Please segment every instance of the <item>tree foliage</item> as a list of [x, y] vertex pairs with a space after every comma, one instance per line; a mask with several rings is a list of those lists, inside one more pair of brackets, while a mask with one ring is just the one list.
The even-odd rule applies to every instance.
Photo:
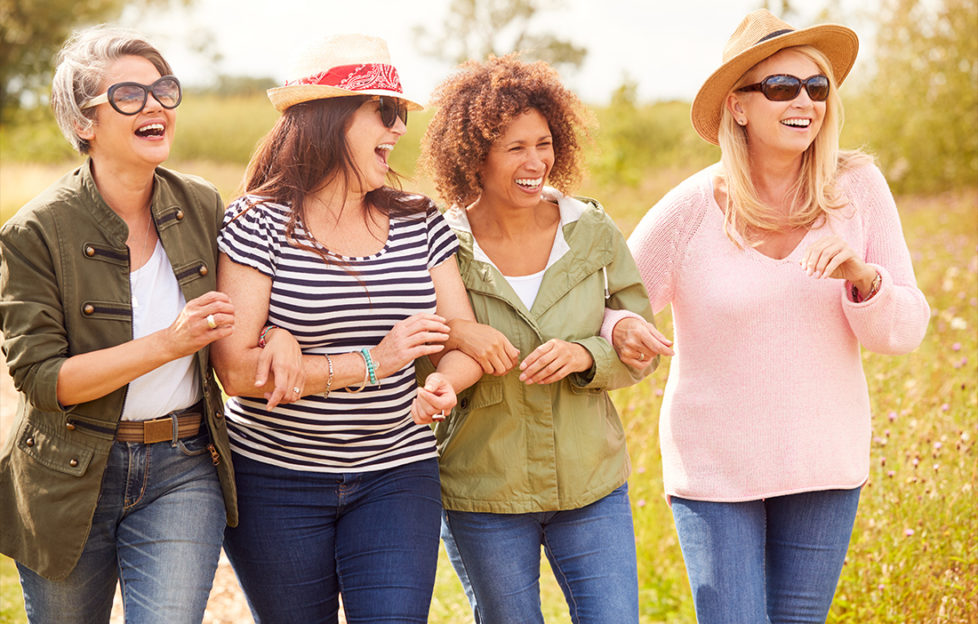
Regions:
[[925, 192], [978, 183], [978, 36], [978, 4], [973, 0], [939, 0], [924, 3], [913, 0], [883, 0], [879, 15], [874, 74], [853, 99], [847, 110], [847, 126], [856, 130], [852, 135], [877, 155], [892, 185], [898, 190], [908, 192]]
[[533, 31], [534, 19], [542, 10], [559, 8], [559, 3], [551, 2], [549, 6], [540, 6], [539, 0], [453, 0], [440, 30], [432, 30], [419, 26], [414, 29], [418, 47], [425, 54], [457, 64], [470, 59], [485, 59], [491, 55], [500, 56], [512, 52], [521, 52], [528, 60], [543, 60], [553, 65], [565, 65], [575, 68], [580, 67], [587, 54], [587, 49], [551, 33]]
[[[57, 52], [75, 28], [117, 18], [127, 5], [141, 7], [166, 6], [171, 0], [87, 0], [80, 2], [76, 0], [0, 0], [0, 120], [6, 121], [10, 113], [32, 94], [42, 93], [49, 84]], [[193, 0], [179, 0], [187, 4]]]

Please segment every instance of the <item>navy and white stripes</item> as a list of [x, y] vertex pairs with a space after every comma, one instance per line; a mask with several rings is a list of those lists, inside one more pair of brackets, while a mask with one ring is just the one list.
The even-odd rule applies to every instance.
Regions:
[[[290, 245], [284, 234], [290, 211], [288, 207], [264, 201], [246, 210], [249, 202], [261, 201], [254, 197], [241, 199], [229, 206], [219, 238], [220, 250], [234, 261], [256, 269], [272, 279], [268, 322], [292, 332], [305, 354], [338, 355], [376, 346], [397, 322], [419, 312], [435, 312], [436, 299], [429, 269], [452, 257], [458, 246], [455, 236], [433, 204], [425, 211], [406, 217], [391, 217], [387, 242], [381, 251], [369, 257], [342, 257], [339, 263], [326, 264], [319, 254]], [[231, 398], [226, 408], [232, 450], [253, 459], [297, 470], [328, 472], [356, 472], [389, 468], [437, 456], [430, 427], [414, 425], [409, 412], [416, 390], [414, 366], [410, 365], [357, 394], [334, 388], [327, 400], [315, 394], [268, 412], [263, 399]], [[302, 234], [301, 224], [296, 226], [297, 236]]]

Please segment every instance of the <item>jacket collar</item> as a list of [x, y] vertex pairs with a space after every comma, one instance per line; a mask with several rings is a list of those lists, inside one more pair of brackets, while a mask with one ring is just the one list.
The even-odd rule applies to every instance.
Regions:
[[609, 263], [613, 257], [612, 240], [600, 217], [601, 209], [593, 200], [582, 201], [571, 197], [561, 197], [557, 203], [560, 208], [562, 232], [570, 250], [546, 270], [539, 292], [531, 310], [527, 310], [501, 273], [487, 261], [474, 258], [474, 239], [465, 209], [455, 205], [445, 212], [445, 218], [455, 231], [460, 243], [459, 265], [463, 280], [468, 290], [503, 299], [531, 324], [536, 326], [532, 318], [540, 316], [586, 277]]
[[[120, 240], [124, 243], [128, 236], [128, 228], [124, 220], [113, 210], [108, 206], [96, 185], [92, 171], [92, 161], [90, 156], [76, 172], [81, 191], [86, 199], [86, 205], [94, 219], [98, 222], [100, 227], [114, 240]], [[154, 173], [154, 181], [150, 205], [154, 220], [158, 228], [162, 222], [171, 221], [174, 213], [180, 208], [172, 191], [163, 179], [157, 169]]]

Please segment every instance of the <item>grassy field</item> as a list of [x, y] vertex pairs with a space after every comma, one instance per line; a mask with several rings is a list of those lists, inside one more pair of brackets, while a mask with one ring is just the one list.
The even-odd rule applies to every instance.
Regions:
[[[978, 622], [978, 516], [976, 512], [978, 388], [978, 188], [938, 195], [900, 198], [898, 202], [920, 285], [933, 309], [932, 323], [923, 345], [911, 355], [900, 357], [863, 355], [873, 403], [872, 474], [864, 492], [849, 554], [829, 621], [852, 623], [879, 622]], [[613, 394], [627, 427], [634, 468], [631, 488], [638, 548], [642, 623], [694, 621], [691, 599], [669, 509], [663, 500], [657, 428], [657, 417], [669, 361], [642, 384]], [[624, 232], [629, 232], [650, 203], [688, 171], [662, 171], [632, 187], [600, 189], [590, 180], [581, 191], [601, 198]], [[72, 165], [1, 164], [0, 169], [0, 213], [5, 220], [20, 204]], [[431, 613], [431, 622], [448, 623], [469, 621], [468, 608], [455, 575], [442, 557]], [[0, 560], [0, 622], [24, 622], [22, 600], [12, 561]], [[177, 169], [199, 173], [215, 182], [227, 198], [233, 195], [241, 177], [241, 167], [190, 161], [173, 165]], [[569, 622], [562, 596], [545, 565], [543, 573], [543, 603], [548, 623]], [[668, 313], [658, 319], [669, 333]]]

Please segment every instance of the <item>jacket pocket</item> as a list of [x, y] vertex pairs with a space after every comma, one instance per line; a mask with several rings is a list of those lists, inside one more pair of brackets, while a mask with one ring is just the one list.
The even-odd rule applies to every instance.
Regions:
[[17, 439], [17, 448], [39, 464], [58, 472], [78, 477], [83, 476], [91, 463], [94, 453], [94, 449], [50, 434], [27, 422]]
[[435, 433], [440, 450], [443, 454], [450, 452], [451, 448], [466, 443], [462, 434], [463, 429], [472, 428], [467, 426], [473, 418], [479, 419], [478, 411], [498, 405], [503, 399], [503, 381], [494, 379], [488, 382], [482, 381], [478, 382], [470, 392], [464, 393], [452, 414], [442, 426], [437, 426]]

